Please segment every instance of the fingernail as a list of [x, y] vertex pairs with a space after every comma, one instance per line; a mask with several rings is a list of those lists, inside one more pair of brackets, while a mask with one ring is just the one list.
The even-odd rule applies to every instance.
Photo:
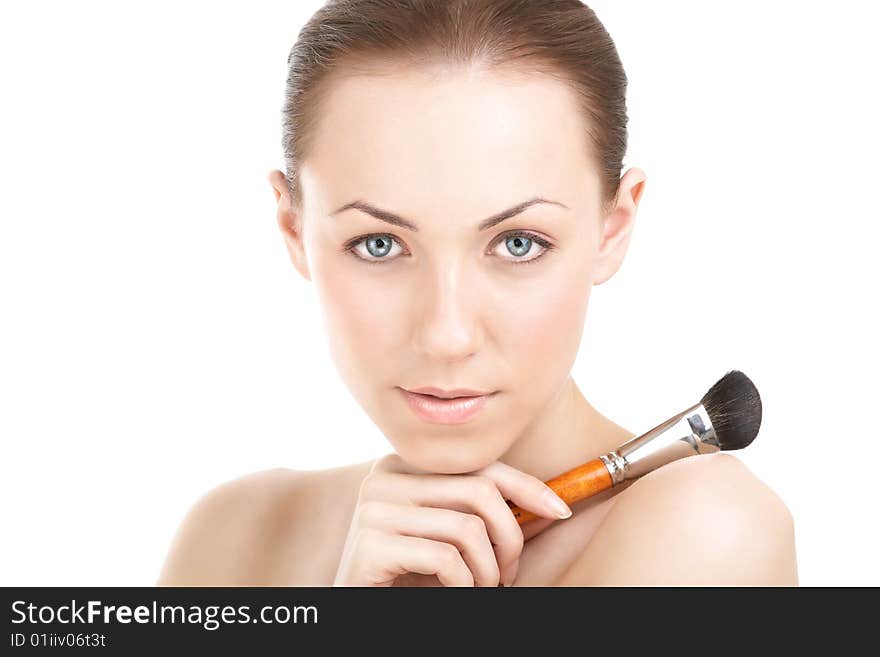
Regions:
[[544, 491], [544, 499], [549, 509], [561, 519], [567, 518], [572, 515], [572, 511], [564, 501], [550, 488], [546, 486], [547, 490]]

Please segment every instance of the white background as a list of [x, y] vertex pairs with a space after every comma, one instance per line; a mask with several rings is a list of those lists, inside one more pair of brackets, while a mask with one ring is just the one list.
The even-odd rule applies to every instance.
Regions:
[[[5, 3], [0, 11], [0, 510], [0, 585], [148, 585], [154, 582], [178, 522], [197, 497], [223, 481], [269, 467], [312, 469], [363, 461], [391, 448], [338, 379], [321, 333], [313, 289], [290, 265], [275, 219], [267, 172], [281, 166], [280, 115], [287, 54], [301, 26], [320, 2]], [[794, 516], [801, 585], [880, 584], [877, 398], [878, 169], [877, 16], [867, 2], [642, 2], [605, 0], [590, 3], [615, 40], [629, 78], [630, 149], [623, 165], [643, 167], [648, 178], [630, 250], [619, 274], [594, 290], [574, 376], [597, 409], [635, 433], [644, 431], [694, 402], [728, 369], [742, 369], [758, 385], [765, 409], [760, 435], [739, 457], [784, 499]]]

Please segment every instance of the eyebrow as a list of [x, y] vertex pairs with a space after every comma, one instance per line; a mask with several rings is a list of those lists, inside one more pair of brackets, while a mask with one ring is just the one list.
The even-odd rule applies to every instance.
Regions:
[[[414, 223], [392, 212], [378, 208], [368, 203], [361, 201], [354, 201], [343, 206], [331, 213], [331, 217], [349, 209], [355, 209], [360, 210], [382, 221], [417, 232], [418, 228]], [[478, 230], [485, 230], [505, 220], [521, 213], [528, 208], [539, 203], [554, 204], [567, 209], [569, 207], [560, 202], [546, 199], [540, 197], [535, 197], [489, 217], [478, 224]]]

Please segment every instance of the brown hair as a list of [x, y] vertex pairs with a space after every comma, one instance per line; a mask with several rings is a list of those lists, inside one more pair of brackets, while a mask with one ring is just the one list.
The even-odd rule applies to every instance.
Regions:
[[303, 161], [320, 112], [321, 103], [330, 89], [332, 76], [355, 73], [359, 63], [393, 63], [419, 65], [433, 62], [471, 64], [485, 64], [489, 68], [537, 71], [557, 77], [574, 89], [585, 119], [585, 132], [590, 153], [600, 172], [603, 210], [607, 210], [616, 199], [624, 154], [627, 146], [626, 77], [614, 43], [593, 11], [579, 0], [328, 0], [301, 29], [288, 57], [288, 74], [282, 114], [282, 138], [288, 186], [294, 206], [302, 204], [298, 165]]

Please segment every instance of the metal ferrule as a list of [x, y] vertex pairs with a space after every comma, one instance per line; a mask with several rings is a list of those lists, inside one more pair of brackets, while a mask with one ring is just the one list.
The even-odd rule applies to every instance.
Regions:
[[617, 485], [625, 481], [635, 479], [667, 463], [692, 455], [716, 452], [721, 449], [716, 434], [706, 410], [702, 404], [696, 404], [645, 433], [630, 440], [619, 447], [599, 457], [606, 466], [612, 478], [612, 485]]

